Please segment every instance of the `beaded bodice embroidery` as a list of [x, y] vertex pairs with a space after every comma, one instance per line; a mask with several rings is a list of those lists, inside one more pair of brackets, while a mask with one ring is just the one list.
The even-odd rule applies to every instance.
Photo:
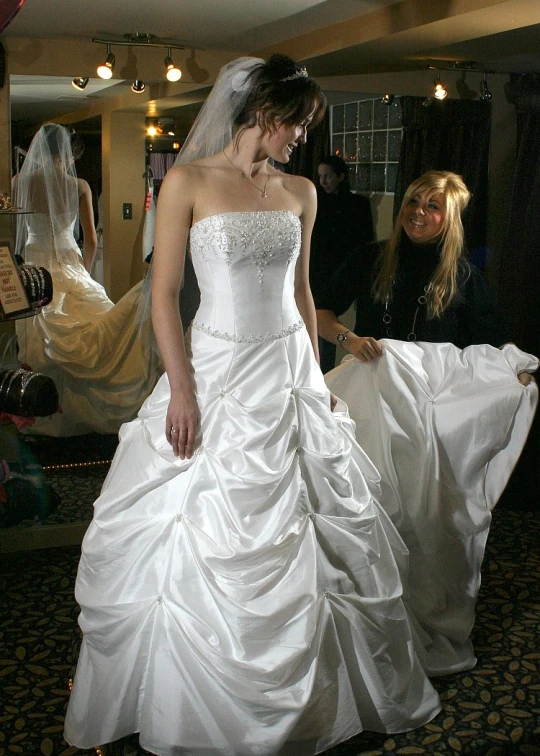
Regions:
[[[208, 216], [197, 223], [191, 228], [190, 247], [192, 256], [199, 254], [207, 261], [211, 256], [217, 259], [222, 258], [227, 264], [231, 264], [236, 256], [247, 257], [253, 261], [261, 288], [264, 283], [264, 273], [266, 267], [275, 256], [285, 253], [288, 263], [296, 257], [300, 249], [301, 233], [300, 220], [290, 211], [260, 211], [258, 212], [232, 212]], [[287, 221], [296, 218], [296, 223]]]
[[201, 304], [193, 325], [194, 329], [215, 337], [240, 343], [254, 343], [272, 340], [291, 334], [303, 326], [294, 298], [294, 263], [300, 251], [301, 241], [301, 224], [299, 218], [291, 211], [255, 211], [251, 212], [230, 212], [209, 216], [193, 224], [190, 235], [190, 250], [201, 293]]

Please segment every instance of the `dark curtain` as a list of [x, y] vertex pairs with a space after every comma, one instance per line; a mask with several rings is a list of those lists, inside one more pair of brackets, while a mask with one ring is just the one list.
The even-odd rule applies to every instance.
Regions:
[[[540, 357], [540, 81], [534, 77], [512, 78], [507, 88], [507, 98], [516, 105], [517, 125], [517, 151], [512, 192], [509, 201], [507, 221], [507, 234], [503, 246], [500, 268], [499, 291], [499, 302], [516, 344], [522, 349]], [[540, 416], [538, 411], [528, 442], [511, 482], [510, 490], [516, 499], [537, 508], [540, 485]]]
[[512, 193], [509, 199], [507, 222], [507, 234], [503, 244], [500, 268], [499, 301], [510, 327], [513, 337], [520, 348], [540, 357], [540, 134], [540, 83], [538, 83], [538, 96], [521, 96], [516, 99], [517, 129], [517, 152]]
[[295, 149], [289, 162], [285, 166], [285, 171], [291, 174], [303, 176], [310, 179], [317, 185], [317, 169], [320, 162], [329, 154], [330, 148], [330, 138], [329, 115], [328, 109], [323, 119], [318, 125], [308, 132], [307, 140], [306, 144], [300, 146]]
[[405, 191], [411, 182], [429, 170], [449, 170], [461, 175], [473, 195], [463, 218], [467, 247], [474, 260], [482, 268], [486, 242], [488, 185], [488, 166], [491, 120], [491, 104], [486, 101], [456, 100], [427, 100], [421, 97], [401, 96], [403, 134], [394, 206], [394, 215], [398, 213]]

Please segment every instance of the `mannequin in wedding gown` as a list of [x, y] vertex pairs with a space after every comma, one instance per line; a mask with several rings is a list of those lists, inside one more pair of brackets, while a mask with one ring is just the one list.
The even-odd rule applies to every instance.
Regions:
[[[536, 409], [538, 392], [530, 374], [538, 368], [538, 360], [507, 343], [492, 295], [482, 273], [465, 261], [461, 217], [471, 195], [460, 176], [446, 171], [430, 171], [414, 181], [406, 191], [393, 235], [388, 243], [372, 245], [338, 270], [319, 299], [317, 313], [320, 334], [333, 343], [340, 342], [351, 355], [325, 377], [329, 389], [347, 403], [359, 441], [381, 474], [381, 502], [409, 549], [409, 608], [430, 638], [428, 668], [431, 675], [470, 669], [476, 662], [471, 639], [483, 557], [493, 509], [521, 452]], [[337, 318], [356, 300], [356, 325], [351, 332]]]
[[[119, 446], [83, 544], [76, 586], [83, 640], [66, 719], [65, 736], [69, 743], [83, 749], [138, 733], [141, 747], [158, 756], [306, 756], [321, 752], [365, 729], [397, 733], [427, 723], [439, 710], [440, 702], [423, 669], [424, 645], [404, 602], [408, 555], [399, 536], [377, 502], [378, 474], [355, 439], [345, 406], [333, 410], [316, 357], [315, 313], [308, 282], [310, 235], [316, 212], [316, 191], [308, 180], [276, 171], [267, 159], [287, 163], [294, 148], [305, 141], [307, 127], [323, 117], [325, 98], [304, 68], [285, 56], [274, 56], [268, 61], [244, 57], [224, 67], [159, 195], [153, 267], [152, 308], [155, 331], [166, 371], [134, 421], [122, 426]], [[199, 309], [184, 342], [177, 306], [187, 239], [202, 295]]]
[[[146, 344], [150, 329], [139, 329], [137, 315], [141, 286], [137, 285], [116, 304], [109, 299], [104, 288], [89, 275], [97, 249], [90, 190], [86, 182], [76, 176], [74, 162], [79, 146], [78, 137], [58, 124], [45, 124], [35, 135], [22, 168], [14, 182], [14, 194], [17, 204], [32, 213], [19, 216], [16, 251], [28, 262], [47, 268], [53, 278], [53, 301], [33, 317], [16, 322], [20, 361], [53, 378], [58, 390], [62, 412], [36, 421], [31, 432], [54, 436], [71, 436], [90, 432], [116, 433], [122, 423], [133, 418], [158, 378], [158, 358]], [[78, 217], [84, 233], [84, 245], [82, 256], [72, 231]]]

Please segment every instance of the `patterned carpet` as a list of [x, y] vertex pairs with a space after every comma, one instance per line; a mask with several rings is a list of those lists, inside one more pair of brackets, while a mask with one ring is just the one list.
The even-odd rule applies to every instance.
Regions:
[[[433, 681], [443, 698], [444, 710], [433, 722], [413, 732], [391, 737], [364, 733], [327, 752], [326, 756], [384, 756], [388, 754], [460, 754], [478, 756], [540, 756], [540, 524], [537, 510], [525, 510], [509, 497], [496, 508], [483, 571], [483, 580], [473, 638], [479, 661], [474, 671]], [[73, 588], [79, 551], [77, 546], [4, 554], [0, 572], [1, 609], [0, 654], [0, 684], [2, 691], [0, 710], [0, 755], [19, 754], [26, 756], [70, 756], [96, 753], [69, 747], [62, 739], [63, 719], [69, 693], [68, 682], [77, 651], [78, 635]], [[69, 513], [83, 519], [90, 517], [91, 507], [107, 468], [102, 466], [83, 469], [61, 469], [47, 472], [48, 479], [63, 501], [52, 517], [61, 519]], [[142, 753], [132, 738], [103, 751], [104, 755]], [[103, 452], [102, 444], [94, 453]]]

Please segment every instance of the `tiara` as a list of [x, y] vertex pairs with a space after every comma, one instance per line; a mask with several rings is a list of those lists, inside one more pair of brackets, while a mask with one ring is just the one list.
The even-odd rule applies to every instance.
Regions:
[[308, 73], [306, 68], [307, 67], [303, 66], [298, 69], [292, 74], [279, 80], [282, 82], [291, 81], [299, 78], [308, 77]]

